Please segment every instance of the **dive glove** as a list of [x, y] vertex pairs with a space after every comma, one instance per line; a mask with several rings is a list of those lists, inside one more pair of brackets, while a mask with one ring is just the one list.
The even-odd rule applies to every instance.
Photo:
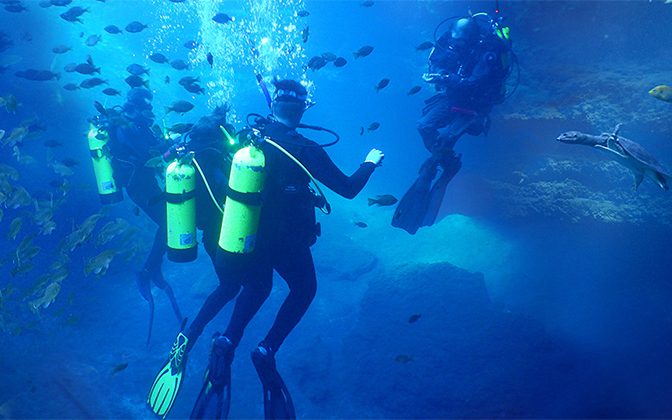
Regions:
[[384, 158], [384, 153], [380, 150], [376, 149], [372, 149], [367, 155], [365, 161], [365, 162], [369, 162], [375, 164], [373, 165], [379, 166]]

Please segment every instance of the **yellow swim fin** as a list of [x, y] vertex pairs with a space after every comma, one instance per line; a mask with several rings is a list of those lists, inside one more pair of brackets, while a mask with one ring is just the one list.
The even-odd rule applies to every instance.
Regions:
[[169, 359], [163, 368], [159, 371], [149, 392], [147, 399], [147, 404], [156, 415], [165, 418], [175, 401], [176, 397], [181, 385], [184, 368], [186, 364], [186, 352], [188, 339], [181, 331], [177, 337], [171, 350]]

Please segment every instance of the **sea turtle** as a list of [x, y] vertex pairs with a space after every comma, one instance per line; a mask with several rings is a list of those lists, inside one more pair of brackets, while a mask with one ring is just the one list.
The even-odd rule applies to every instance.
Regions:
[[636, 190], [643, 180], [646, 175], [663, 189], [667, 191], [669, 189], [668, 182], [672, 182], [672, 177], [668, 174], [657, 160], [639, 144], [630, 140], [619, 136], [618, 133], [622, 124], [618, 124], [612, 133], [603, 133], [599, 136], [591, 135], [575, 131], [571, 131], [563, 133], [557, 138], [558, 141], [570, 144], [581, 144], [597, 148], [606, 151], [612, 159], [628, 168], [633, 172], [634, 178], [634, 189]]

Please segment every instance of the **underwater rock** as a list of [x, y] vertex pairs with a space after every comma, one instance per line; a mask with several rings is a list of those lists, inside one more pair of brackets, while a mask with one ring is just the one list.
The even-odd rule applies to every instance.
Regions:
[[[579, 385], [590, 375], [596, 375], [585, 358], [551, 340], [542, 325], [523, 315], [505, 310], [490, 302], [482, 274], [469, 272], [446, 263], [415, 265], [372, 279], [361, 303], [356, 328], [343, 341], [344, 358], [350, 362], [342, 371], [341, 384], [350, 390], [354, 405], [362, 405], [370, 417], [409, 418], [520, 417], [531, 416], [577, 415], [571, 405], [549, 406], [548, 399], [560, 394], [568, 400], [593, 393], [587, 385]], [[408, 313], [423, 313], [421, 321], [408, 324]], [[586, 370], [578, 373], [567, 365]]]

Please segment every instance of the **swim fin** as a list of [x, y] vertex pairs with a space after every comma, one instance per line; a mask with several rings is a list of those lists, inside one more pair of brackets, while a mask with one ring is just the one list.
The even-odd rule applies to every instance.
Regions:
[[264, 398], [264, 409], [265, 419], [295, 419], [296, 415], [292, 399], [284, 382], [276, 369], [276, 364], [274, 356], [268, 348], [262, 343], [251, 354], [252, 360], [256, 370], [262, 383]]
[[436, 173], [436, 168], [437, 164], [434, 158], [429, 158], [421, 168], [419, 176], [402, 198], [396, 208], [391, 222], [392, 226], [405, 230], [410, 234], [415, 234], [420, 227], [424, 225], [425, 216], [429, 205], [431, 196], [430, 191], [432, 181]]
[[[461, 155], [453, 155], [439, 159], [435, 157], [431, 157], [424, 162], [420, 170], [420, 174], [414, 183], [401, 199], [393, 215], [392, 226], [401, 228], [414, 235], [420, 227], [433, 225], [438, 215], [448, 184], [461, 168]], [[432, 186], [432, 182], [438, 171], [442, 172]]]
[[187, 346], [189, 341], [186, 335], [180, 332], [177, 337], [171, 350], [169, 359], [165, 365], [158, 373], [149, 392], [147, 399], [147, 403], [153, 412], [160, 417], [165, 418], [175, 401], [178, 392], [180, 388], [187, 357]]
[[191, 419], [218, 419], [227, 418], [229, 413], [231, 396], [231, 365], [234, 353], [234, 347], [230, 340], [223, 334], [213, 339], [213, 346], [211, 351], [209, 365], [206, 371], [204, 383], [190, 416]]
[[432, 226], [435, 222], [442, 203], [448, 185], [453, 178], [461, 168], [461, 155], [453, 155], [443, 160], [439, 165], [441, 172], [437, 180], [433, 184], [429, 194], [429, 198], [427, 204], [427, 208], [421, 226]]

